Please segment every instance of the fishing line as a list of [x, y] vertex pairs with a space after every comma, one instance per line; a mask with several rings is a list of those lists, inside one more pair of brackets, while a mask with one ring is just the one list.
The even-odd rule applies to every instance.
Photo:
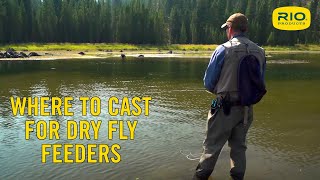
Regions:
[[192, 161], [199, 160], [200, 160], [201, 154], [202, 153], [196, 154], [192, 154], [190, 151], [188, 154], [183, 152], [184, 151], [180, 150], [180, 154], [181, 154], [187, 158], [187, 159]]

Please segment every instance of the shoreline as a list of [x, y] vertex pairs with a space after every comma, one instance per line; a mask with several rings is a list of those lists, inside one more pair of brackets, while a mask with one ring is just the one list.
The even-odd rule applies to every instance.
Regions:
[[[0, 61], [17, 60], [58, 60], [81, 59], [96, 59], [117, 58], [121, 58], [121, 54], [124, 54], [126, 57], [131, 58], [142, 58], [140, 59], [147, 58], [210, 58], [212, 52], [210, 51], [187, 52], [177, 51], [170, 53], [163, 51], [164, 52], [154, 51], [135, 51], [113, 52], [90, 51], [37, 51], [35, 52], [42, 56], [36, 56], [24, 58], [0, 58]], [[86, 54], [85, 55], [81, 55], [78, 53], [82, 52]], [[142, 55], [144, 57], [138, 57]], [[22, 51], [23, 52], [27, 53], [25, 52], [27, 51]]]
[[[96, 59], [117, 58], [121, 58], [121, 54], [123, 54], [127, 57], [132, 58], [137, 58], [141, 55], [146, 58], [205, 58], [209, 59], [218, 45], [214, 44], [181, 44], [159, 45], [149, 45], [145, 44], [141, 45], [114, 43], [21, 43], [19, 44], [0, 44], [0, 52], [4, 52], [10, 48], [14, 49], [17, 52], [23, 52], [27, 54], [31, 52], [35, 52], [42, 56], [35, 56], [27, 58], [0, 58], [0, 61], [17, 60], [57, 60], [80, 59]], [[297, 44], [293, 46], [262, 46], [266, 51], [266, 57], [272, 57], [273, 54], [296, 54], [300, 53], [313, 54], [320, 54], [320, 45], [308, 44]], [[86, 55], [79, 55], [81, 51]]]
[[[139, 59], [148, 58], [204, 58], [209, 59], [214, 51], [172, 51], [172, 53], [168, 53], [167, 51], [156, 51], [152, 50], [136, 51], [111, 52], [97, 51], [70, 51], [56, 50], [54, 51], [35, 51], [42, 56], [37, 56], [26, 58], [0, 58], [0, 61], [4, 61], [13, 60], [11, 61], [20, 60], [60, 60], [83, 59], [96, 59], [117, 58], [121, 58], [121, 54], [123, 54], [129, 58], [141, 58]], [[310, 54], [320, 54], [320, 51], [266, 51], [266, 57], [272, 57], [273, 54], [296, 54], [301, 53]], [[80, 55], [79, 52], [84, 52], [86, 55]], [[143, 55], [143, 58], [138, 56]], [[24, 52], [29, 52], [27, 51], [21, 51]]]

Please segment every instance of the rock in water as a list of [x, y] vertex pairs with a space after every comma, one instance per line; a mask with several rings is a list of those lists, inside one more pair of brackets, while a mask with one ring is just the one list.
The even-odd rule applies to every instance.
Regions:
[[20, 52], [20, 56], [24, 58], [27, 58], [29, 56], [23, 52]]
[[122, 59], [126, 57], [126, 55], [125, 54], [121, 54], [121, 57]]
[[20, 57], [19, 53], [15, 52], [14, 52], [12, 56], [14, 58], [20, 58]]
[[77, 54], [81, 55], [85, 55], [85, 53], [83, 52], [81, 52]]
[[7, 52], [4, 53], [4, 58], [11, 58], [11, 55]]
[[7, 58], [14, 58], [14, 52], [10, 51], [8, 51], [4, 53], [4, 57]]
[[144, 55], [140, 55], [137, 57], [141, 58], [144, 58]]
[[16, 51], [12, 48], [8, 48], [7, 52], [14, 52]]
[[0, 58], [23, 58], [28, 57], [25, 53], [21, 52], [21, 53], [16, 52], [13, 48], [9, 48], [5, 53], [1, 53]]
[[38, 53], [34, 52], [30, 52], [28, 56], [29, 57], [36, 56], [40, 56]]
[[10, 50], [8, 50], [7, 53], [11, 58], [13, 58], [15, 54], [15, 52]]

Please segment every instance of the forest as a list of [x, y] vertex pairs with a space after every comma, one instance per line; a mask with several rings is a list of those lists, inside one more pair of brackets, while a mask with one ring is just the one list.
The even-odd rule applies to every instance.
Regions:
[[[319, 0], [0, 0], [0, 44], [37, 42], [38, 43], [61, 43], [65, 42], [80, 43], [119, 43], [142, 44], [219, 44], [226, 40], [225, 32], [219, 28], [231, 14], [238, 12], [244, 13], [248, 17], [250, 30], [247, 34], [252, 40], [260, 45], [283, 45], [306, 44], [318, 44], [320, 40], [319, 21]], [[308, 8], [311, 12], [311, 25], [307, 30], [299, 31], [284, 31], [276, 30], [272, 25], [272, 13], [275, 8], [294, 5]]]

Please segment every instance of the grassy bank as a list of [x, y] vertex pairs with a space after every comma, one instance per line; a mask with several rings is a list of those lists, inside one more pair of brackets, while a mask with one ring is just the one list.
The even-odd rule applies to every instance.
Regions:
[[0, 50], [4, 51], [9, 48], [12, 48], [18, 51], [22, 51], [26, 50], [31, 51], [58, 51], [62, 50], [83, 51], [100, 51], [111, 50], [115, 51], [126, 50], [132, 51], [151, 50], [157, 51], [158, 50], [178, 50], [195, 51], [199, 50], [200, 51], [210, 51], [215, 49], [218, 45], [198, 45], [188, 44], [182, 45], [178, 44], [168, 45], [136, 45], [130, 44], [108, 43], [109, 44], [101, 43], [44, 43], [46, 44], [38, 43], [27, 43], [23, 44], [14, 44], [0, 45]]
[[267, 51], [320, 51], [320, 45], [310, 44], [297, 44], [293, 46], [263, 46], [263, 48]]
[[[93, 44], [89, 43], [44, 43], [46, 44], [40, 43], [26, 43], [24, 44], [12, 44], [0, 45], [0, 50], [3, 51], [7, 50], [8, 48], [12, 48], [18, 51], [68, 51], [66, 50], [75, 51], [118, 51], [122, 50], [127, 51], [144, 51], [148, 50], [152, 51], [165, 50], [190, 51], [212, 51], [218, 46], [214, 44], [213, 45], [193, 44], [183, 44], [161, 45], [144, 45], [122, 44], [116, 43], [112, 44], [98, 43]], [[294, 46], [264, 46], [265, 50], [270, 52], [275, 51], [320, 51], [320, 45], [312, 45], [298, 44]]]

